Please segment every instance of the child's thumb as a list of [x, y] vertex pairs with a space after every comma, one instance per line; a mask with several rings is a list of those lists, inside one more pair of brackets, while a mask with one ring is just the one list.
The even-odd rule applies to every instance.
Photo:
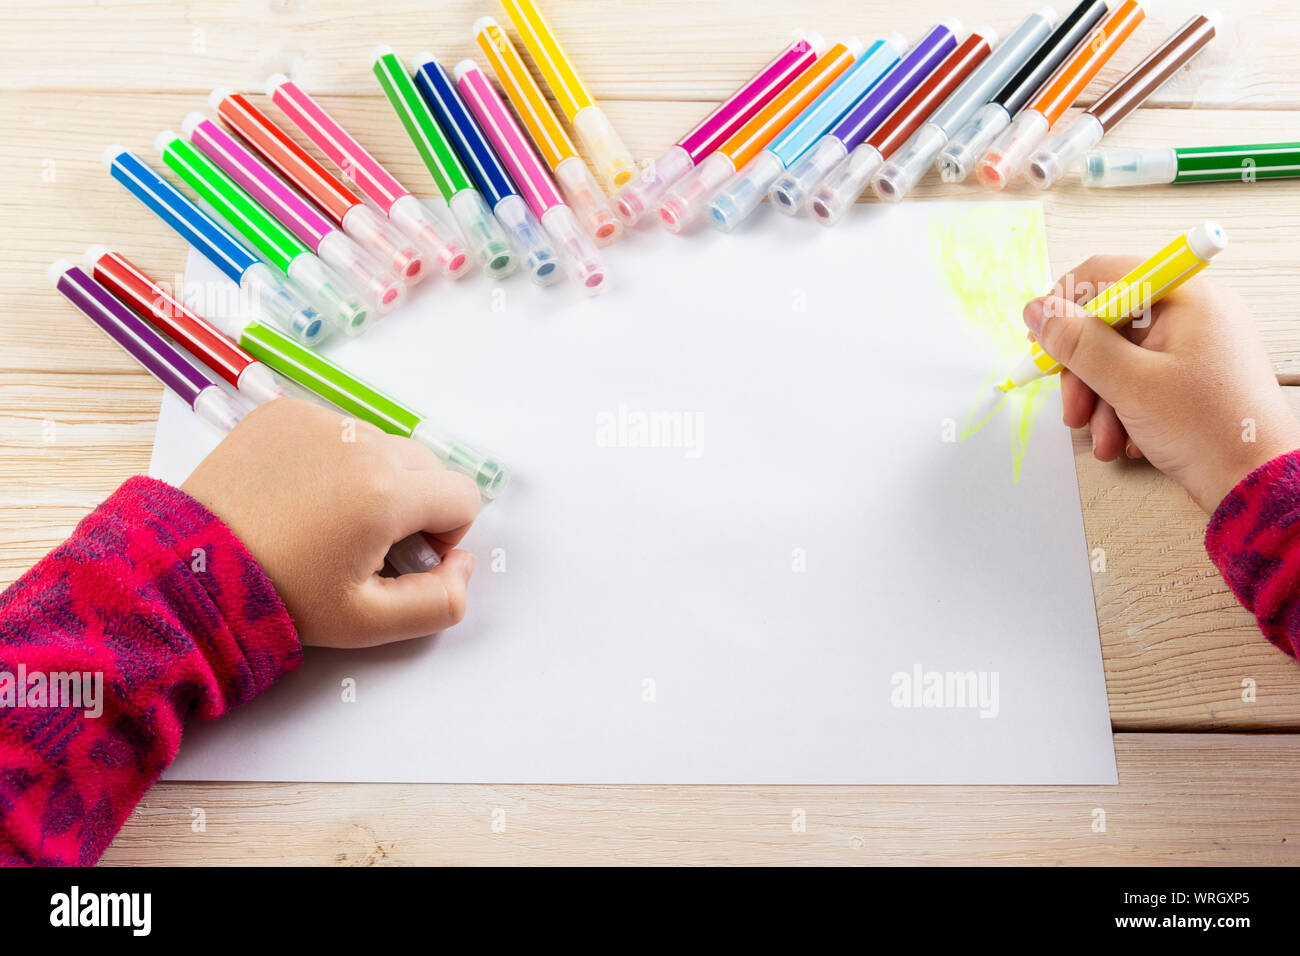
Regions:
[[1118, 331], [1070, 300], [1052, 296], [1045, 296], [1028, 302], [1023, 311], [1024, 322], [1045, 351], [1075, 374], [1104, 399], [1112, 402], [1135, 384], [1142, 375], [1141, 365], [1149, 354], [1126, 338]]

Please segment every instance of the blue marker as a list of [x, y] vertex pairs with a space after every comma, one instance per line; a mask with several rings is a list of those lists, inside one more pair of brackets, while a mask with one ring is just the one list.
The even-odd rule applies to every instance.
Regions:
[[725, 184], [710, 204], [710, 222], [717, 228], [728, 233], [752, 213], [772, 184], [828, 131], [898, 63], [906, 48], [904, 38], [897, 32], [871, 45], [841, 77], [810, 105], [743, 169]]
[[278, 327], [305, 345], [313, 345], [325, 338], [330, 329], [319, 313], [296, 288], [272, 272], [268, 266], [220, 225], [137, 156], [120, 145], [115, 144], [105, 148], [103, 160], [111, 175], [235, 283], [254, 308]]
[[852, 150], [876, 130], [897, 107], [909, 96], [958, 45], [957, 35], [963, 30], [959, 21], [951, 19], [935, 25], [884, 79], [846, 113], [840, 121], [778, 179], [769, 192], [775, 208], [789, 215], [795, 215], [802, 209], [807, 199]]
[[432, 53], [423, 52], [409, 60], [417, 88], [516, 248], [524, 257], [533, 280], [540, 285], [549, 285], [562, 277], [559, 261], [549, 238], [519, 192], [441, 64]]

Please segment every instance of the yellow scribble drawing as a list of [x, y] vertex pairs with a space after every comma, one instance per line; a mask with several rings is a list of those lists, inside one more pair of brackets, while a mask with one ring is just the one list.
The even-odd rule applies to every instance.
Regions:
[[1057, 376], [1046, 377], [1008, 393], [996, 393], [995, 385], [1005, 377], [1006, 369], [1022, 359], [1030, 346], [1019, 318], [1024, 303], [1048, 290], [1051, 281], [1045, 270], [1047, 259], [1041, 206], [1036, 204], [953, 207], [933, 215], [929, 229], [930, 252], [936, 270], [952, 303], [988, 341], [989, 372], [960, 426], [958, 441], [979, 433], [1006, 406], [1012, 410], [1011, 427], [1012, 477], [1018, 483], [1034, 422], [1049, 388], [1057, 388]]

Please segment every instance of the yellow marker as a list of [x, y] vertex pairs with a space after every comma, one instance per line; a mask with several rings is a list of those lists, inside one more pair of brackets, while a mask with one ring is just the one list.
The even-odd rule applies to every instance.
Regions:
[[501, 0], [504, 7], [560, 107], [575, 130], [602, 179], [615, 188], [622, 186], [636, 174], [636, 167], [629, 152], [600, 108], [585, 87], [550, 28], [532, 0]]
[[478, 18], [473, 27], [476, 43], [491, 65], [499, 82], [546, 164], [551, 170], [579, 221], [598, 244], [605, 245], [617, 238], [623, 229], [621, 223], [613, 214], [605, 197], [507, 35], [493, 17]]
[[[1150, 305], [1159, 300], [1205, 268], [1213, 257], [1226, 248], [1227, 238], [1223, 228], [1216, 222], [1207, 220], [1182, 235], [1085, 304], [1082, 308], [1112, 326], [1120, 329]], [[1035, 341], [1030, 356], [1021, 362], [998, 388], [1005, 392], [1045, 376], [1061, 372], [1062, 366]]]

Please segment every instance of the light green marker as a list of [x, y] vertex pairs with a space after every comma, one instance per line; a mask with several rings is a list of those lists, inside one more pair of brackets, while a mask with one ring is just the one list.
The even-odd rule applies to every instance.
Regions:
[[393, 109], [397, 114], [475, 255], [489, 276], [499, 279], [509, 275], [517, 266], [516, 256], [501, 226], [494, 217], [482, 195], [476, 188], [457, 152], [419, 92], [400, 60], [390, 47], [380, 45], [372, 55], [372, 69]]
[[346, 281], [312, 253], [310, 249], [279, 222], [222, 170], [187, 141], [170, 130], [157, 135], [154, 145], [165, 163], [223, 218], [252, 244], [274, 266], [299, 286], [330, 324], [350, 335], [360, 335], [377, 315]]
[[259, 320], [223, 315], [208, 315], [209, 320], [249, 353], [283, 376], [352, 415], [373, 425], [388, 433], [411, 438], [433, 451], [450, 469], [467, 475], [475, 481], [483, 498], [491, 500], [503, 490], [509, 481], [508, 467], [457, 439], [414, 410], [355, 376], [315, 351], [302, 345], [276, 328]]

